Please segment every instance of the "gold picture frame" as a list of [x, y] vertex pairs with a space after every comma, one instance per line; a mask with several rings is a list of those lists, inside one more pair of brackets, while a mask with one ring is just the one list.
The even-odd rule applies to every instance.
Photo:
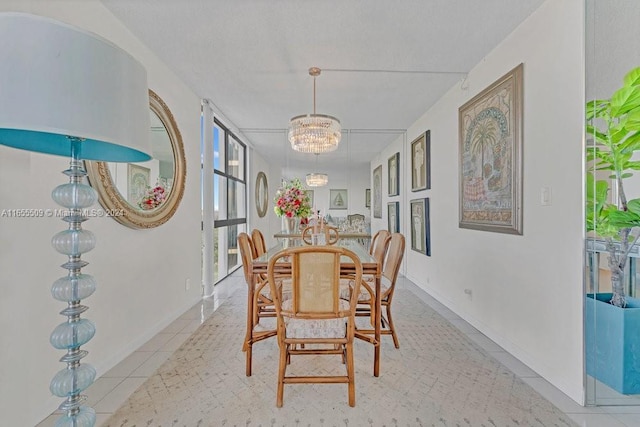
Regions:
[[266, 215], [268, 208], [269, 201], [268, 198], [268, 184], [266, 175], [263, 171], [259, 171], [256, 178], [255, 195], [255, 201], [258, 217], [262, 218]]
[[[186, 159], [182, 137], [172, 112], [164, 101], [153, 91], [149, 88], [149, 101], [150, 113], [161, 122], [171, 147], [171, 154], [173, 159], [172, 178], [165, 183], [169, 194], [161, 205], [153, 209], [143, 210], [134, 202], [129, 202], [129, 194], [125, 188], [121, 193], [114, 180], [108, 162], [84, 161], [89, 182], [98, 194], [100, 205], [108, 212], [113, 212], [112, 218], [123, 225], [135, 229], [145, 229], [157, 227], [167, 222], [176, 212], [184, 194], [187, 170]], [[163, 130], [152, 127], [149, 132], [158, 132]], [[155, 185], [155, 181], [151, 181], [149, 185]]]
[[522, 175], [523, 67], [521, 63], [459, 108], [459, 227], [494, 232], [522, 235]]

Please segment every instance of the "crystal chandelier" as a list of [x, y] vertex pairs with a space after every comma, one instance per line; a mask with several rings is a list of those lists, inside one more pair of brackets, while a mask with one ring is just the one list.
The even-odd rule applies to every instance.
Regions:
[[[307, 186], [312, 187], [318, 187], [322, 186], [327, 185], [328, 181], [328, 175], [324, 173], [317, 172], [313, 172], [306, 175], [306, 182]], [[314, 153], [316, 158], [316, 171], [318, 168], [318, 153]]]
[[293, 117], [290, 121], [288, 136], [291, 145], [294, 150], [305, 153], [324, 153], [336, 150], [341, 138], [341, 125], [339, 120], [332, 116], [320, 114], [316, 114], [316, 78], [321, 72], [320, 68], [315, 67], [309, 68], [309, 74], [314, 77], [313, 94], [313, 114], [302, 115]]
[[328, 181], [328, 175], [323, 173], [310, 173], [306, 175], [306, 184], [311, 187], [318, 187], [322, 186], [327, 185]]

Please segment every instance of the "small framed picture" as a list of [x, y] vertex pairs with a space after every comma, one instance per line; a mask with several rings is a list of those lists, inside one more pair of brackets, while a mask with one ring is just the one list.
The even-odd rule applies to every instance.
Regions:
[[365, 207], [370, 208], [371, 206], [371, 189], [365, 189]]
[[413, 192], [432, 188], [431, 187], [430, 176], [430, 130], [427, 131], [414, 140], [411, 144], [411, 171], [412, 169], [411, 190]]
[[382, 218], [382, 165], [378, 165], [373, 171], [373, 218]]
[[388, 209], [387, 215], [388, 221], [388, 232], [395, 233], [399, 232], [399, 202], [389, 202], [387, 207]]
[[392, 156], [388, 160], [388, 196], [396, 196], [400, 194], [399, 185], [399, 151]]
[[347, 189], [330, 189], [330, 198], [329, 209], [348, 209]]
[[305, 192], [309, 199], [310, 206], [313, 208], [314, 206], [314, 190], [305, 190]]
[[137, 207], [140, 202], [146, 193], [147, 189], [150, 185], [150, 169], [146, 167], [135, 164], [129, 163], [127, 172], [128, 178], [128, 184], [127, 201]]
[[430, 239], [429, 212], [429, 198], [410, 200], [411, 218], [411, 249], [428, 256], [431, 256]]

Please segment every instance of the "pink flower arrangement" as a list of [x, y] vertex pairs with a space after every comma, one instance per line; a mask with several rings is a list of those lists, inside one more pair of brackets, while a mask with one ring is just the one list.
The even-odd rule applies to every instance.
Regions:
[[140, 208], [144, 210], [148, 210], [153, 209], [159, 206], [164, 202], [166, 198], [166, 194], [165, 190], [162, 186], [158, 185], [154, 187], [147, 187], [145, 194], [142, 198], [138, 204]]
[[294, 180], [280, 188], [276, 193], [274, 210], [277, 216], [284, 216], [288, 218], [296, 217], [307, 218], [311, 213], [311, 208], [309, 196], [298, 179], [294, 179]]

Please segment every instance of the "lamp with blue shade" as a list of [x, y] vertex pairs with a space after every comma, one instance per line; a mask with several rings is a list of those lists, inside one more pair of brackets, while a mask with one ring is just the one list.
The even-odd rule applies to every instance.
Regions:
[[26, 150], [70, 157], [70, 167], [63, 172], [70, 180], [51, 191], [53, 200], [67, 210], [62, 218], [69, 226], [51, 239], [54, 249], [69, 258], [62, 266], [68, 273], [54, 282], [51, 291], [54, 298], [68, 305], [60, 312], [67, 319], [55, 328], [50, 337], [51, 345], [66, 352], [60, 360], [67, 365], [55, 375], [50, 384], [50, 392], [65, 399], [59, 407], [63, 415], [56, 421], [55, 427], [87, 427], [95, 425], [96, 415], [93, 409], [82, 404], [87, 398], [81, 394], [95, 380], [96, 372], [91, 365], [80, 362], [88, 353], [80, 348], [95, 335], [95, 325], [80, 315], [88, 309], [80, 302], [94, 293], [97, 284], [91, 275], [82, 273], [81, 269], [89, 264], [80, 257], [95, 247], [95, 235], [81, 226], [88, 218], [82, 213], [97, 201], [97, 194], [85, 181], [84, 159], [115, 162], [138, 162], [150, 159], [149, 124], [149, 104], [146, 69], [125, 51], [97, 35], [48, 18], [22, 13], [0, 13], [0, 144]]

